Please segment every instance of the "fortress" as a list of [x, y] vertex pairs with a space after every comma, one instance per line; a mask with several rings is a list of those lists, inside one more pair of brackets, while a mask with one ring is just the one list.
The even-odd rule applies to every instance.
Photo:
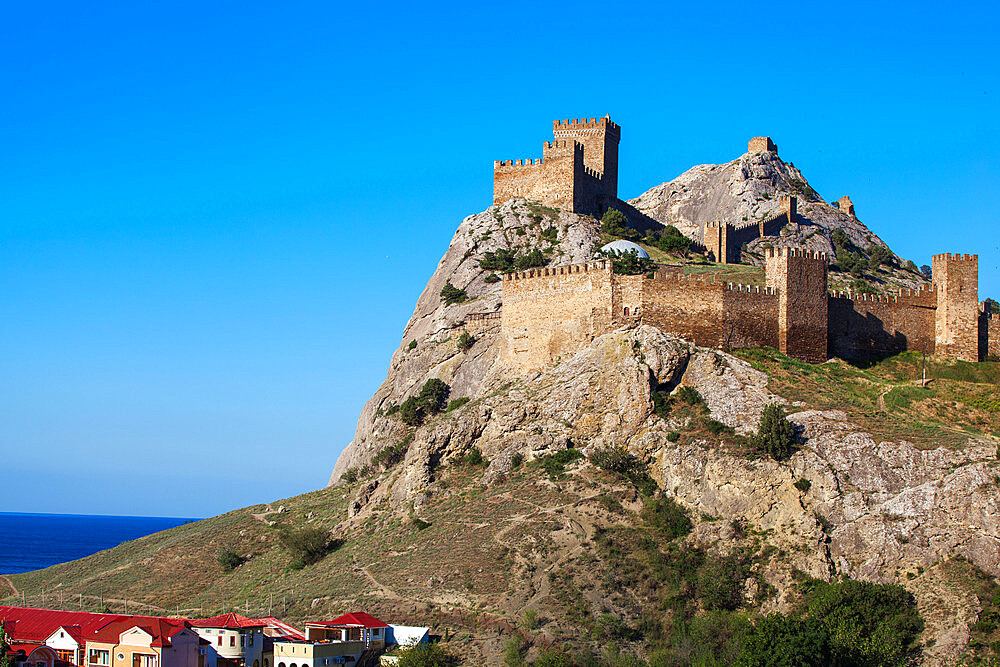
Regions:
[[[727, 350], [768, 346], [807, 362], [820, 362], [834, 356], [850, 360], [878, 359], [911, 349], [969, 362], [1000, 355], [1000, 318], [978, 301], [978, 256], [943, 254], [932, 257], [932, 289], [906, 290], [887, 296], [828, 291], [826, 255], [787, 247], [766, 250], [764, 287], [719, 282], [711, 275], [686, 275], [682, 266], [667, 266], [645, 275], [616, 275], [608, 261], [530, 270], [503, 275], [501, 313], [471, 314], [466, 326], [477, 327], [499, 316], [504, 360], [523, 369], [541, 369], [567, 358], [599, 336], [622, 326], [649, 324], [703, 346]], [[596, 216], [617, 202], [617, 174], [620, 127], [607, 118], [553, 121], [554, 141], [543, 143], [543, 159], [494, 162], [494, 205], [519, 196], [578, 213]], [[704, 226], [704, 246], [718, 263], [739, 262], [739, 247], [753, 239], [771, 235], [797, 219], [797, 198], [786, 195], [779, 199], [779, 212], [766, 220], [738, 225], [715, 222]], [[748, 143], [748, 152], [778, 152], [770, 137], [755, 137]], [[854, 217], [854, 207], [848, 196], [836, 202], [843, 213]]]
[[623, 326], [649, 324], [702, 346], [726, 350], [768, 346], [813, 364], [834, 356], [852, 360], [877, 359], [911, 349], [970, 362], [1000, 354], [1000, 320], [978, 302], [978, 258], [974, 255], [938, 255], [933, 257], [933, 285], [931, 290], [902, 290], [890, 297], [827, 291], [827, 259], [824, 254], [788, 248], [766, 250], [765, 287], [719, 282], [712, 276], [683, 274], [683, 267], [661, 267], [649, 275], [621, 275], [613, 273], [608, 260], [507, 274], [503, 278], [503, 305], [500, 318], [504, 360], [525, 370], [543, 369], [579, 351], [598, 336]]

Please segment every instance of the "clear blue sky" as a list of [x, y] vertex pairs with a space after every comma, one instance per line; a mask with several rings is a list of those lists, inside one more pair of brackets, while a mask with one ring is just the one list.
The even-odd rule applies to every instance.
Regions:
[[0, 30], [0, 510], [201, 516], [319, 488], [353, 432], [360, 407], [382, 380], [412, 306], [462, 217], [490, 206], [493, 159], [538, 157], [552, 119], [610, 114], [622, 127], [620, 195], [630, 198], [698, 163], [728, 161], [743, 152], [749, 136], [769, 134], [826, 199], [850, 193], [860, 217], [898, 252], [922, 264], [939, 251], [980, 253], [981, 296], [998, 297], [1000, 146], [998, 10], [988, 3], [829, 3], [429, 3], [231, 2], [111, 3], [6, 3]]

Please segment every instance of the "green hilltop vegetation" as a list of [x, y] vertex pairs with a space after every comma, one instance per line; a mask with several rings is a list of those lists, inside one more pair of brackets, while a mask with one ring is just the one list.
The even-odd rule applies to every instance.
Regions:
[[[708, 552], [694, 538], [699, 524], [730, 519], [693, 514], [659, 493], [642, 462], [613, 446], [592, 452], [589, 459], [573, 448], [529, 462], [517, 458], [509, 478], [485, 488], [479, 482], [485, 462], [478, 451], [434, 471], [443, 488], [414, 512], [381, 504], [363, 518], [348, 519], [348, 506], [369, 477], [265, 505], [253, 506], [135, 540], [83, 559], [1, 579], [10, 589], [2, 604], [122, 611], [138, 613], [206, 616], [225, 611], [276, 615], [294, 622], [331, 616], [358, 608], [397, 622], [432, 626], [443, 652], [469, 664], [483, 664], [488, 656], [502, 656], [506, 665], [662, 665], [763, 664], [908, 665], [920, 654], [924, 623], [912, 595], [901, 587], [840, 580], [829, 584], [798, 573], [794, 590], [777, 592], [760, 575], [770, 568], [787, 567], [787, 555], [769, 544], [768, 534], [731, 520], [732, 544], [726, 553]], [[971, 433], [1000, 436], [1000, 404], [995, 393], [1000, 363], [927, 362], [928, 388], [913, 385], [922, 372], [923, 358], [910, 352], [862, 369], [837, 360], [810, 366], [770, 350], [749, 350], [739, 354], [769, 375], [771, 390], [808, 408], [838, 408], [877, 437], [905, 439], [926, 447], [939, 442], [959, 449]], [[1000, 587], [970, 563], [955, 557], [939, 566], [953, 588], [977, 596], [983, 609], [967, 653], [970, 661], [996, 660], [1000, 653]], [[763, 456], [753, 437], [737, 436], [709, 418], [694, 391], [656, 398], [657, 408], [686, 414], [688, 427], [669, 436], [672, 441], [698, 443], [748, 456]], [[428, 413], [426, 419], [459, 419], [464, 407]], [[771, 613], [778, 594], [793, 600], [789, 614]], [[381, 460], [382, 472], [400, 465], [401, 455]], [[780, 440], [780, 414], [771, 425]]]

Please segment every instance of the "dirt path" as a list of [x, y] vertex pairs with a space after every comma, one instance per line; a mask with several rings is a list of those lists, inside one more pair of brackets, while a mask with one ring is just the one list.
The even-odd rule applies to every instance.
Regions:
[[7, 575], [0, 575], [0, 579], [11, 589], [12, 593], [11, 595], [16, 596], [20, 595], [20, 591], [18, 590], [10, 580]]

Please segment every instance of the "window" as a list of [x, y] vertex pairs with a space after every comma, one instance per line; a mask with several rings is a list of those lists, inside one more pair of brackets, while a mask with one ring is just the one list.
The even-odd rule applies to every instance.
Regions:
[[217, 645], [221, 647], [223, 644], [223, 639], [221, 635], [221, 630], [220, 632], [220, 636], [217, 637]]
[[240, 634], [240, 646], [241, 648], [245, 648], [246, 644], [246, 636], [242, 634]]
[[93, 665], [100, 665], [105, 666], [110, 665], [110, 653], [108, 650], [90, 649], [89, 656], [89, 663]]
[[134, 653], [132, 661], [132, 667], [157, 667], [157, 656], [148, 654]]
[[235, 647], [235, 635], [230, 635], [230, 647]]

